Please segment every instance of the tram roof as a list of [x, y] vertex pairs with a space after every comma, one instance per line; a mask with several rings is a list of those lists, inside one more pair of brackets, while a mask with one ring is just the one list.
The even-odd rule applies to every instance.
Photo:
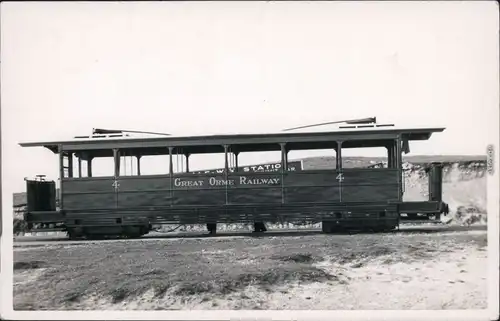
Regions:
[[[325, 144], [337, 140], [365, 142], [393, 139], [402, 136], [409, 141], [428, 140], [433, 133], [445, 131], [445, 127], [398, 128], [391, 125], [363, 125], [361, 126], [339, 126], [335, 130], [319, 131], [309, 129], [305, 130], [259, 133], [219, 134], [186, 136], [180, 135], [159, 136], [119, 135], [107, 135], [79, 136], [70, 140], [30, 142], [18, 143], [23, 147], [44, 147], [57, 154], [59, 151], [58, 147], [62, 146], [63, 150], [74, 151], [87, 151], [117, 148], [124, 149], [134, 149], [175, 147], [191, 149], [201, 148], [199, 152], [204, 153], [216, 152], [219, 150], [208, 151], [207, 147], [212, 146], [233, 145], [261, 145], [281, 143], [294, 144]], [[367, 143], [359, 147], [369, 147]]]

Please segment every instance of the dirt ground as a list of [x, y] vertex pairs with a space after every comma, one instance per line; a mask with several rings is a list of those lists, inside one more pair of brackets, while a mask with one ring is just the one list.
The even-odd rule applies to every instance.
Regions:
[[429, 233], [403, 233], [339, 235], [318, 234], [280, 237], [270, 236], [237, 238], [163, 239], [91, 243], [68, 245], [61, 244], [32, 247], [15, 247], [14, 252], [14, 310], [105, 309], [288, 309], [484, 309], [487, 304], [487, 232], [472, 231]]

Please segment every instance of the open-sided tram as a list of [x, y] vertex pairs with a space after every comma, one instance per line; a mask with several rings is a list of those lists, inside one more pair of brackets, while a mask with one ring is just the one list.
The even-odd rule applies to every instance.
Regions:
[[[259, 134], [225, 135], [180, 137], [173, 136], [129, 137], [111, 132], [64, 141], [20, 143], [24, 147], [45, 147], [59, 156], [59, 204], [56, 208], [56, 182], [41, 180], [27, 180], [27, 209], [24, 216], [30, 230], [41, 224], [54, 226], [67, 231], [70, 238], [86, 237], [91, 238], [107, 235], [137, 237], [147, 234], [155, 224], [206, 224], [210, 233], [215, 233], [217, 223], [254, 223], [255, 231], [265, 232], [264, 222], [301, 222], [306, 220], [322, 222], [323, 232], [327, 233], [342, 229], [370, 229], [376, 231], [385, 231], [398, 227], [402, 213], [409, 215], [423, 214], [437, 217], [448, 214], [448, 205], [442, 201], [442, 166], [433, 163], [429, 170], [429, 200], [419, 202], [403, 202], [403, 181], [402, 154], [409, 152], [409, 142], [427, 140], [436, 132], [442, 132], [445, 128], [414, 128], [398, 129], [391, 125], [372, 124], [348, 124], [333, 131], [317, 132], [286, 132]], [[342, 153], [346, 150], [367, 147], [382, 147], [387, 150], [388, 162], [385, 168], [344, 168]], [[288, 162], [288, 152], [329, 148], [336, 157], [335, 169], [297, 170], [298, 165]], [[280, 151], [281, 162], [249, 169], [238, 165], [238, 156], [245, 152]], [[224, 162], [219, 170], [192, 172], [189, 168], [190, 155], [216, 153], [223, 156]], [[161, 175], [141, 175], [141, 156], [167, 155], [169, 160], [166, 173]], [[107, 176], [93, 177], [92, 163], [101, 158], [111, 158], [114, 165]], [[121, 175], [120, 167], [125, 157], [136, 159], [137, 169], [134, 175]], [[186, 165], [183, 171], [174, 170], [173, 161], [174, 157], [182, 157]]]

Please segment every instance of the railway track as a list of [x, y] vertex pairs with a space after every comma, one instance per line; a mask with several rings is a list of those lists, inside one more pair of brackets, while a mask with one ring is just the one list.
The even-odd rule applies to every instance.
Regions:
[[[400, 226], [415, 225], [426, 225], [431, 224], [440, 225], [444, 225], [446, 224], [439, 220], [429, 220], [418, 219], [414, 220], [404, 220], [400, 222]], [[38, 228], [35, 230], [30, 231], [24, 233], [37, 233], [58, 232], [65, 232], [65, 229], [62, 227], [55, 227], [51, 228], [50, 227], [46, 228]], [[168, 233], [176, 231], [179, 227], [184, 226], [185, 226], [185, 224], [181, 224], [176, 227], [166, 232], [161, 231], [161, 233]], [[301, 224], [293, 224], [291, 225], [300, 226], [304, 226]], [[159, 232], [156, 230], [152, 230], [152, 232]], [[312, 224], [307, 224], [310, 225]]]
[[[329, 234], [322, 233], [321, 229], [282, 229], [278, 230], [269, 230], [264, 233], [254, 233], [247, 231], [242, 231], [220, 232], [215, 235], [210, 235], [206, 232], [184, 232], [162, 233], [155, 232], [136, 239], [115, 239], [93, 240], [70, 240], [63, 236], [19, 236], [14, 238], [13, 248], [28, 247], [41, 247], [49, 245], [76, 245], [92, 243], [151, 241], [160, 240], [172, 240], [184, 238], [196, 239], [219, 238], [250, 238], [257, 237], [261, 238], [280, 237], [296, 237], [312, 235], [322, 235], [325, 237], [335, 237], [335, 235], [358, 234], [371, 234], [366, 232], [356, 232]], [[424, 224], [414, 225], [406, 224], [400, 226], [400, 228], [389, 232], [377, 233], [382, 235], [415, 234], [440, 233], [487, 231], [487, 225], [474, 225], [470, 226], [435, 224]]]

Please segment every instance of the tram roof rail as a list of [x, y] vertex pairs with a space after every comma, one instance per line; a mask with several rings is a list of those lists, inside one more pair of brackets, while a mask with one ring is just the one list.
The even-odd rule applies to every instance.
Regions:
[[283, 131], [289, 131], [298, 129], [302, 129], [306, 128], [315, 127], [333, 124], [338, 124], [345, 123], [349, 125], [364, 124], [371, 124], [376, 123], [376, 117], [371, 117], [367, 118], [364, 118], [347, 120], [333, 121], [321, 123], [307, 125], [289, 128], [283, 129]]

